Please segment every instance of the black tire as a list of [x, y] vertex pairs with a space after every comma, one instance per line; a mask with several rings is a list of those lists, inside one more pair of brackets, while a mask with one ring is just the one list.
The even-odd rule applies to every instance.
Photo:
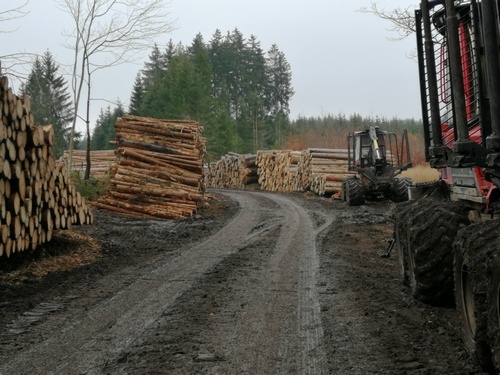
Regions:
[[345, 201], [351, 206], [357, 206], [361, 205], [365, 203], [365, 191], [362, 181], [356, 178], [350, 178], [345, 181]]
[[500, 259], [497, 259], [492, 262], [490, 268], [490, 274], [491, 276], [488, 295], [490, 296], [488, 307], [488, 329], [489, 341], [492, 354], [492, 361], [497, 373], [500, 373]]
[[465, 228], [458, 233], [454, 246], [455, 299], [457, 310], [462, 326], [462, 336], [466, 349], [475, 362], [481, 366], [485, 371], [492, 372], [493, 368], [489, 331], [488, 307], [493, 305], [488, 290], [491, 294], [492, 277], [488, 277], [488, 259], [493, 249], [493, 244], [498, 236], [498, 230], [493, 238], [492, 233], [488, 229], [489, 225], [484, 223], [478, 223]]
[[391, 193], [391, 200], [395, 202], [401, 202], [408, 201], [409, 197], [409, 193], [408, 189], [413, 183], [410, 178], [394, 178], [392, 182]]
[[497, 249], [497, 258], [491, 262], [489, 275], [491, 275], [490, 280], [488, 297], [489, 295], [488, 312], [488, 331], [490, 347], [492, 355], [493, 366], [496, 368], [497, 374], [500, 373], [500, 257]]
[[423, 199], [418, 201], [407, 214], [411, 216], [407, 220], [407, 257], [408, 281], [414, 297], [423, 302], [438, 305], [450, 305], [453, 301], [453, 250], [452, 245], [458, 230], [468, 224], [466, 212], [461, 204], [452, 202], [442, 202], [431, 199]]

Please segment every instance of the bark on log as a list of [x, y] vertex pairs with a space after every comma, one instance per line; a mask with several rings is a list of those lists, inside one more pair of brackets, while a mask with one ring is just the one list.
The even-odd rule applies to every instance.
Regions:
[[230, 152], [215, 163], [212, 163], [205, 172], [205, 180], [207, 187], [218, 188], [240, 189], [244, 189], [250, 184], [258, 182], [256, 159], [256, 155], [250, 154], [242, 155], [234, 152]]
[[13, 253], [35, 248], [52, 238], [52, 228], [56, 226], [65, 229], [71, 226], [73, 222], [70, 212], [84, 219], [87, 224], [92, 222], [92, 213], [82, 200], [71, 205], [70, 202], [77, 202], [62, 197], [76, 194], [68, 176], [64, 175], [66, 169], [57, 167], [53, 154], [54, 134], [52, 126], [35, 126], [29, 96], [16, 96], [8, 86], [7, 77], [0, 77], [0, 257], [4, 256], [8, 257]]
[[[117, 157], [114, 150], [91, 150], [90, 155], [91, 165], [90, 176], [97, 178], [102, 178], [108, 176], [112, 173], [111, 169], [116, 165]], [[69, 151], [65, 151], [63, 155], [58, 161], [67, 167], [66, 168], [79, 173], [82, 178], [84, 176], [87, 163], [86, 158], [86, 150], [73, 150], [72, 155], [72, 165], [69, 169]]]
[[205, 187], [203, 180], [203, 158], [205, 151], [205, 140], [201, 135], [202, 127], [194, 121], [170, 120], [163, 120], [126, 115], [117, 120], [115, 126], [117, 150], [116, 154], [120, 156], [116, 165], [112, 170], [111, 188], [107, 195], [99, 200], [98, 207], [121, 214], [143, 218], [176, 219], [187, 217], [196, 213], [197, 207], [203, 202]]

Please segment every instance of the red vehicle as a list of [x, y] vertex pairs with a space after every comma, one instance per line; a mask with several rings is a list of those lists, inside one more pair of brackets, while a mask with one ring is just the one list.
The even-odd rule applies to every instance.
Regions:
[[500, 223], [498, 219], [500, 212], [500, 39], [500, 4], [498, 0], [465, 1], [443, 0], [423, 0], [416, 14], [417, 43], [426, 158], [432, 167], [440, 171], [440, 180], [434, 183], [410, 188], [410, 196], [421, 198], [399, 204], [394, 211], [396, 245], [399, 255], [402, 277], [411, 287], [414, 297], [434, 304], [454, 301], [461, 319], [464, 342], [469, 353], [485, 370], [494, 373], [500, 373]]

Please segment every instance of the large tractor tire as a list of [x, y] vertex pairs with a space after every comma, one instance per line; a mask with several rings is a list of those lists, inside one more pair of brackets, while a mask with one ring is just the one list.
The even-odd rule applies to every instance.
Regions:
[[[415, 298], [426, 303], [438, 305], [447, 305], [453, 301], [453, 255], [452, 244], [458, 230], [468, 224], [466, 212], [461, 204], [452, 202], [443, 202], [431, 199], [423, 199], [416, 201], [406, 213], [406, 262], [408, 282]], [[398, 235], [404, 235], [402, 229]]]
[[395, 202], [403, 202], [408, 201], [409, 197], [409, 188], [413, 183], [410, 178], [394, 178], [392, 182], [391, 193], [391, 200]]
[[343, 186], [343, 196], [345, 201], [351, 206], [357, 206], [361, 205], [365, 203], [365, 189], [363, 183], [360, 179], [356, 178], [350, 178], [345, 180]]
[[[498, 341], [498, 288], [500, 280], [500, 267], [496, 267], [497, 262], [491, 262], [494, 270], [499, 271], [496, 275], [488, 271], [488, 265], [492, 252], [499, 252], [495, 247], [499, 245], [497, 223], [493, 223], [494, 227], [489, 223], [478, 223], [461, 230], [458, 234], [454, 246], [455, 302], [462, 326], [462, 336], [466, 349], [475, 362], [479, 364], [486, 372], [493, 372], [492, 353], [492, 348]], [[491, 336], [496, 336], [496, 340], [491, 340]], [[489, 316], [496, 320], [490, 322]], [[499, 352], [496, 356], [498, 361]]]
[[[489, 341], [492, 354], [492, 361], [497, 373], [500, 373], [500, 257], [498, 253], [500, 250], [497, 250], [497, 257], [490, 264], [490, 270], [489, 274], [491, 277], [489, 287], [489, 297], [490, 297], [488, 305], [488, 327]], [[497, 245], [497, 249], [499, 249], [499, 245]]]

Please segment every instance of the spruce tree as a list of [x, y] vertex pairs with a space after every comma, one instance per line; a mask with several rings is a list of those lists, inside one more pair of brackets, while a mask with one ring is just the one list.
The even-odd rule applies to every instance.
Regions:
[[155, 44], [151, 53], [149, 56], [149, 61], [145, 63], [144, 69], [142, 70], [142, 74], [143, 84], [146, 89], [150, 85], [154, 83], [161, 74], [165, 72], [167, 68], [167, 63], [165, 55], [160, 52], [159, 46]]
[[209, 57], [212, 69], [212, 90], [211, 95], [215, 98], [221, 98], [223, 92], [225, 80], [224, 79], [226, 70], [225, 67], [225, 63], [223, 57], [224, 50], [222, 32], [217, 28], [208, 45], [208, 49]]
[[110, 141], [114, 141], [116, 139], [115, 132], [115, 125], [116, 121], [119, 117], [123, 116], [125, 112], [122, 104], [118, 103], [117, 107], [115, 107], [112, 112], [110, 106], [107, 107], [106, 110], [101, 110], [95, 126], [93, 130], [91, 141], [91, 150], [102, 150], [113, 149], [116, 147], [112, 145], [111, 146]]
[[72, 114], [72, 110], [71, 95], [66, 81], [62, 75], [58, 74], [59, 65], [55, 61], [50, 51], [46, 51], [41, 59], [36, 57], [31, 71], [26, 82], [22, 87], [22, 91], [31, 97], [31, 107], [35, 120], [35, 124], [40, 125], [52, 124], [54, 129], [55, 136], [54, 151], [55, 158], [59, 158], [68, 147], [71, 130]]
[[198, 119], [200, 122], [206, 119], [211, 110], [212, 104], [211, 90], [212, 86], [212, 69], [208, 49], [204, 42], [203, 38], [201, 34], [197, 34], [190, 47], [187, 48], [189, 59], [192, 64], [194, 70], [190, 90], [190, 107], [189, 111], [191, 118]]
[[138, 73], [135, 80], [130, 100], [129, 111], [130, 115], [140, 115], [140, 109], [142, 101], [144, 94], [144, 86], [142, 78], [140, 73]]
[[276, 147], [280, 147], [283, 142], [284, 133], [288, 131], [289, 123], [289, 102], [294, 93], [291, 82], [292, 75], [290, 66], [283, 52], [282, 53], [274, 43], [267, 55], [266, 65], [268, 81], [267, 89], [267, 103], [269, 114], [268, 130], [273, 133], [273, 142]]
[[263, 51], [257, 38], [253, 35], [247, 40], [237, 28], [223, 36], [218, 29], [206, 45], [201, 34], [197, 34], [190, 45], [186, 48], [180, 43], [176, 45], [170, 40], [164, 54], [155, 46], [142, 72], [142, 82], [137, 78], [134, 87], [130, 109], [136, 111], [140, 115], [161, 118], [187, 118], [197, 120], [204, 126], [210, 158], [225, 151], [254, 152], [258, 149], [274, 147], [282, 143], [283, 135], [289, 128], [289, 101], [293, 93], [291, 82], [291, 69], [283, 54], [274, 45], [267, 56]]
[[253, 143], [253, 150], [254, 154], [259, 149], [266, 147], [269, 143], [269, 136], [264, 127], [266, 111], [266, 103], [267, 79], [264, 53], [260, 46], [260, 43], [254, 35], [249, 38], [247, 58], [245, 63], [246, 67], [244, 71], [246, 99], [245, 108], [247, 115], [246, 121], [250, 122], [252, 127]]

